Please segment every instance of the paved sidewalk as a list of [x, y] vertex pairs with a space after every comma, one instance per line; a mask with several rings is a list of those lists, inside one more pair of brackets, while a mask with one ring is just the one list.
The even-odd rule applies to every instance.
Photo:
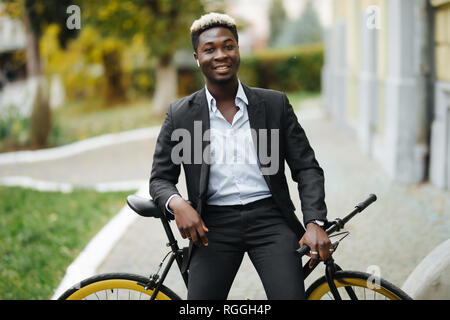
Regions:
[[[305, 104], [305, 110], [299, 113], [299, 121], [304, 128], [315, 151], [318, 160], [325, 172], [326, 196], [330, 219], [342, 217], [353, 209], [355, 204], [363, 200], [371, 193], [376, 194], [379, 200], [349, 223], [346, 229], [352, 233], [341, 245], [334, 255], [337, 263], [345, 269], [364, 271], [377, 267], [383, 277], [400, 287], [420, 261], [438, 245], [450, 237], [450, 192], [440, 190], [428, 184], [405, 186], [391, 181], [374, 159], [361, 155], [354, 138], [346, 129], [337, 126], [325, 117], [316, 107], [317, 101]], [[0, 177], [13, 176], [27, 176], [41, 180], [70, 183], [82, 186], [91, 186], [97, 183], [115, 181], [148, 180], [155, 140], [149, 138], [84, 152], [68, 158], [15, 165], [0, 165]], [[168, 251], [164, 231], [158, 220], [138, 217], [129, 227], [98, 268], [96, 273], [113, 272], [128, 272], [148, 275], [155, 271], [160, 261]], [[230, 293], [229, 299], [266, 299], [264, 291], [254, 268], [246, 257], [237, 275]], [[186, 291], [175, 267], [171, 270], [165, 284], [181, 296], [186, 297]], [[301, 208], [296, 185], [291, 181], [290, 190], [295, 206]], [[324, 271], [319, 267], [306, 281], [307, 286]], [[178, 234], [173, 222], [172, 228], [182, 246], [187, 244]], [[179, 185], [180, 191], [185, 195], [183, 173]], [[289, 168], [286, 176], [290, 179]], [[301, 213], [297, 212], [301, 220]]]
[[129, 181], [148, 180], [150, 173], [155, 139], [144, 138], [144, 139], [110, 145], [107, 144], [94, 149], [77, 153], [72, 156], [34, 162], [25, 162], [4, 164], [0, 164], [0, 177], [23, 176], [32, 178], [41, 181], [48, 181], [62, 183], [67, 183], [81, 187], [91, 187], [97, 184], [102, 183], [125, 181]]

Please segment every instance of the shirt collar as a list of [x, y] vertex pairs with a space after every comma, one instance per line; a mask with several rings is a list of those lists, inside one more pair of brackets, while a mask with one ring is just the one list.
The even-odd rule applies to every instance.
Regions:
[[[247, 96], [246, 96], [241, 83], [239, 79], [238, 81], [238, 89], [235, 100], [236, 105], [238, 105], [240, 101], [244, 102], [247, 106], [248, 105], [248, 101]], [[207, 88], [205, 84], [205, 89], [208, 106], [209, 110], [213, 112], [217, 111], [216, 101]]]

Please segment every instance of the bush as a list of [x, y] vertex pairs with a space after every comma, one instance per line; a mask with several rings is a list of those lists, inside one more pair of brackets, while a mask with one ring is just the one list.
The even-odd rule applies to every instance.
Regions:
[[288, 48], [267, 50], [250, 56], [243, 56], [241, 59], [241, 65], [239, 73], [239, 78], [245, 83], [252, 86], [289, 92], [298, 91], [320, 91], [321, 85], [321, 71], [323, 64], [323, 47], [320, 43]]
[[30, 139], [29, 135], [30, 125], [30, 119], [20, 114], [19, 110], [14, 106], [12, 105], [7, 108], [3, 110], [2, 114], [0, 117], [0, 152], [10, 151], [23, 148], [30, 145]]

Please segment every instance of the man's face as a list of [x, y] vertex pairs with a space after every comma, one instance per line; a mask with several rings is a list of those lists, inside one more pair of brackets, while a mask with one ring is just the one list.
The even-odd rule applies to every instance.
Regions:
[[200, 34], [198, 41], [197, 53], [194, 53], [194, 57], [199, 61], [202, 72], [208, 81], [216, 83], [225, 83], [235, 78], [240, 64], [240, 57], [238, 45], [232, 33], [229, 29], [222, 27], [216, 27], [207, 30]]

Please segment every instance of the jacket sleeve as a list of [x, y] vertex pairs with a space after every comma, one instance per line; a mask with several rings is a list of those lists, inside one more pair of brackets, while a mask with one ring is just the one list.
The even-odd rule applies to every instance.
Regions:
[[173, 219], [173, 215], [168, 212], [165, 205], [170, 196], [180, 193], [179, 192], [176, 187], [180, 173], [180, 165], [173, 163], [171, 157], [172, 149], [175, 143], [171, 138], [173, 130], [172, 105], [170, 105], [164, 121], [157, 139], [153, 160], [149, 186], [150, 195], [155, 202], [168, 219]]
[[325, 203], [324, 174], [315, 157], [315, 154], [309, 142], [304, 130], [299, 123], [294, 111], [285, 94], [283, 94], [283, 115], [282, 120], [283, 136], [285, 147], [286, 160], [291, 172], [293, 181], [297, 182], [303, 216], [304, 225], [313, 220], [326, 220], [327, 208]]

